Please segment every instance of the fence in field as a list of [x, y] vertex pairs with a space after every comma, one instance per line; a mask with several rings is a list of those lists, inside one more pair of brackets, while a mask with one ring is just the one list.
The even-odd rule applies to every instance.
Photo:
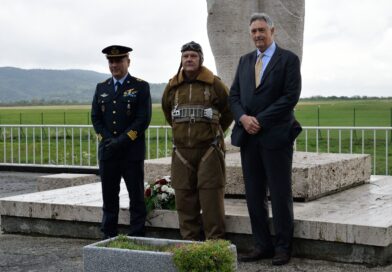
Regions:
[[[55, 166], [80, 167], [98, 167], [97, 152], [99, 143], [91, 125], [0, 125], [0, 165], [23, 165], [32, 166], [36, 165], [51, 167]], [[302, 132], [295, 142], [296, 151], [335, 153], [351, 153], [370, 154], [372, 158], [372, 173], [380, 175], [390, 175], [392, 168], [389, 163], [392, 158], [392, 127], [332, 127], [304, 126]], [[146, 157], [150, 159], [170, 156], [172, 147], [171, 140], [171, 128], [167, 126], [150, 126], [146, 132]]]
[[[300, 123], [306, 126], [351, 126], [355, 127], [360, 126], [392, 126], [392, 107], [389, 106], [391, 102], [380, 103], [378, 104], [365, 105], [354, 107], [348, 106], [344, 106], [337, 104], [336, 107], [329, 105], [313, 105], [299, 104], [296, 110], [296, 116]], [[69, 109], [67, 112], [60, 109], [45, 109], [40, 112], [40, 109], [28, 110], [14, 110], [10, 109], [0, 109], [0, 124], [34, 124], [47, 125], [51, 124], [74, 125], [91, 125], [91, 115], [89, 109]], [[154, 115], [162, 115], [162, 119], [155, 120], [154, 125], [166, 125], [159, 106]]]

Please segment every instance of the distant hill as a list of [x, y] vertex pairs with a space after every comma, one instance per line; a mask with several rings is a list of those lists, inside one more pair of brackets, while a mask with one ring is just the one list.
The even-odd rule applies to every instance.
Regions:
[[[0, 67], [0, 104], [10, 104], [18, 102], [25, 103], [90, 103], [97, 83], [101, 82], [110, 77], [111, 75], [87, 70], [59, 70], [37, 69], [23, 69], [11, 67]], [[150, 83], [151, 95], [154, 102], [160, 101], [164, 87], [166, 83], [162, 83], [158, 84]]]

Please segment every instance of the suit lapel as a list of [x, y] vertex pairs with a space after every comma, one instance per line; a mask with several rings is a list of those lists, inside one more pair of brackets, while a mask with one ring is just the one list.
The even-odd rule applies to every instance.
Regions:
[[257, 86], [255, 84], [255, 65], [257, 57], [257, 50], [255, 51], [250, 56], [249, 60], [250, 74], [251, 78], [250, 79], [250, 84], [253, 84], [253, 86]]
[[[246, 74], [247, 82], [246, 80], [247, 87], [241, 89], [241, 96], [243, 96], [244, 101], [247, 101], [243, 104], [249, 104], [253, 98], [253, 96], [255, 88], [255, 65], [257, 57], [257, 52], [256, 50], [253, 52], [248, 54], [244, 61], [243, 65], [242, 67], [247, 71]], [[249, 90], [253, 90], [250, 93]]]
[[122, 85], [122, 90], [124, 90], [128, 89], [128, 87], [131, 82], [131, 76], [128, 74], [124, 81]]
[[110, 97], [114, 97], [115, 96], [114, 89], [114, 82], [112, 77], [108, 82], [106, 86], [105, 87], [105, 93], [108, 93]]
[[281, 56], [281, 51], [279, 47], [277, 46], [276, 45], [276, 49], [264, 72], [261, 80], [261, 84], [259, 86], [263, 85], [264, 80], [265, 81], [269, 74], [274, 68], [274, 67], [279, 60]]

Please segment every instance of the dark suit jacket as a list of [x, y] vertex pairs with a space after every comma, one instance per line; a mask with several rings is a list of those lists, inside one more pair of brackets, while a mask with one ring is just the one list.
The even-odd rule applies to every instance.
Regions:
[[[151, 118], [151, 103], [150, 88], [147, 82], [132, 76], [128, 74], [121, 87], [115, 93], [112, 77], [97, 85], [92, 104], [91, 118], [95, 131], [102, 139], [99, 146], [99, 160], [116, 159], [125, 159], [133, 161], [143, 160], [145, 157], [145, 131], [149, 126]], [[104, 140], [113, 137], [120, 137], [124, 143], [121, 149], [114, 154], [104, 148]]]
[[234, 80], [230, 90], [230, 96], [229, 100], [231, 109], [233, 113], [235, 122], [231, 138], [233, 146], [240, 146], [245, 143], [249, 135], [239, 122], [239, 118], [244, 114], [256, 117], [262, 128], [258, 135], [263, 146], [274, 149], [289, 145], [291, 145], [302, 129], [300, 125], [294, 118], [293, 110], [299, 99], [301, 88], [300, 62], [298, 57], [290, 51], [281, 48], [277, 46], [275, 51], [263, 74], [260, 85], [256, 89], [255, 84], [255, 66], [257, 55], [256, 50], [241, 57], [239, 62]]

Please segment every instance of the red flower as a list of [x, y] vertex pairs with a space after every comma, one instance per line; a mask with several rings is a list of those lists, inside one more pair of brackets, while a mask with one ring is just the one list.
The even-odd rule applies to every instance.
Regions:
[[[175, 210], [175, 192], [171, 185], [170, 181], [170, 177], [163, 177], [163, 178], [156, 180], [153, 184], [149, 184], [145, 181], [144, 201], [146, 205], [147, 211], [148, 213], [154, 209], [166, 209]], [[162, 189], [163, 188], [166, 190], [162, 191]]]
[[167, 180], [165, 179], [161, 179], [157, 181], [156, 180], [155, 184], [166, 185], [167, 184]]
[[151, 188], [147, 188], [145, 191], [145, 195], [146, 197], [150, 197], [151, 195], [151, 191], [152, 193]]

